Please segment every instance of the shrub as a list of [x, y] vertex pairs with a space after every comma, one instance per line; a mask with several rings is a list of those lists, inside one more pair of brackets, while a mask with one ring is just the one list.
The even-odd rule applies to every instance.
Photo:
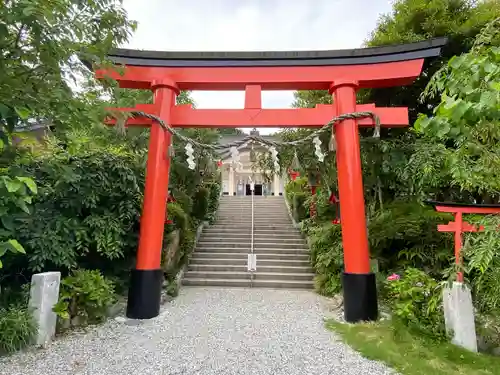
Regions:
[[418, 333], [437, 339], [446, 339], [446, 333], [442, 303], [442, 288], [438, 282], [423, 271], [413, 268], [409, 268], [404, 271], [402, 275], [385, 281], [383, 294], [387, 296], [387, 303], [391, 309], [394, 321], [401, 324]]
[[108, 280], [97, 270], [76, 270], [69, 276], [64, 278], [61, 282], [61, 287], [59, 301], [54, 307], [54, 311], [63, 320], [72, 320], [77, 317], [82, 324], [91, 323], [96, 323], [105, 320], [108, 309], [115, 301], [114, 284]]
[[16, 351], [30, 344], [37, 331], [37, 328], [33, 318], [31, 312], [26, 309], [19, 306], [14, 306], [7, 308], [0, 308], [0, 353], [8, 353]]
[[193, 205], [191, 213], [193, 217], [201, 221], [204, 220], [207, 215], [209, 207], [209, 199], [210, 191], [204, 187], [200, 187], [195, 193], [193, 199]]
[[173, 195], [176, 201], [180, 206], [184, 212], [189, 213], [192, 211], [193, 202], [191, 198], [186, 192], [182, 191], [183, 190], [174, 189], [173, 191]]
[[173, 221], [173, 226], [178, 229], [183, 230], [187, 229], [189, 226], [189, 217], [178, 202], [172, 202], [168, 203], [167, 212], [168, 218]]
[[294, 181], [289, 181], [285, 187], [286, 197], [288, 201], [294, 217], [295, 221], [300, 222], [307, 218], [309, 216], [309, 212], [308, 205], [306, 208], [306, 204], [310, 195], [310, 190], [308, 186], [307, 178], [302, 177], [297, 179]]
[[436, 212], [430, 207], [424, 206], [419, 202], [396, 201], [386, 205], [384, 210], [378, 211], [369, 218], [368, 229], [370, 248], [373, 256], [380, 260], [380, 270], [387, 270], [399, 267], [406, 267], [421, 268], [435, 276], [441, 276], [441, 271], [448, 266], [452, 253], [453, 246], [451, 234], [437, 232], [437, 225], [452, 219], [449, 215]]
[[300, 222], [306, 219], [309, 215], [309, 210], [307, 206], [306, 208], [306, 203], [309, 195], [311, 195], [304, 192], [295, 192], [293, 196], [292, 206], [294, 218], [297, 222]]
[[207, 185], [210, 193], [209, 194], [209, 203], [207, 219], [212, 223], [215, 221], [215, 215], [219, 205], [219, 202], [221, 190], [221, 186], [219, 182], [212, 182], [208, 184]]
[[166, 291], [167, 295], [171, 296], [172, 297], [177, 297], [179, 293], [179, 287], [178, 283], [174, 280], [167, 283]]
[[323, 295], [330, 296], [334, 295], [340, 292], [341, 286], [341, 274], [343, 270], [343, 258], [340, 226], [334, 225], [328, 222], [320, 226], [310, 227], [306, 229], [310, 238], [311, 252], [310, 256], [312, 265], [316, 273], [315, 282], [315, 288], [317, 292]]
[[144, 173], [142, 164], [136, 154], [119, 148], [110, 147], [105, 149], [66, 151], [55, 148], [45, 155], [33, 156], [23, 167], [29, 174], [33, 175], [40, 191], [33, 201], [33, 211], [31, 215], [25, 215], [18, 218], [17, 236], [25, 247], [30, 269], [34, 271], [42, 271], [48, 268], [66, 270], [82, 266], [79, 261], [85, 257], [85, 267], [93, 267], [114, 272], [117, 267], [116, 260], [132, 257], [137, 248], [137, 237], [144, 182]]

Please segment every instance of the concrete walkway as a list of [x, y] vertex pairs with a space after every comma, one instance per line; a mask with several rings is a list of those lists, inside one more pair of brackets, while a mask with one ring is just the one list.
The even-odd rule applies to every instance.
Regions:
[[164, 306], [160, 317], [147, 321], [110, 322], [84, 333], [74, 333], [58, 339], [47, 349], [33, 350], [0, 359], [0, 374], [18, 375], [59, 375], [63, 374], [122, 375], [227, 374], [292, 375], [329, 374], [376, 375], [393, 373], [383, 365], [365, 359], [336, 339], [334, 335], [325, 329], [323, 318], [326, 312], [322, 298], [308, 291], [271, 290], [261, 289], [230, 289], [185, 287], [178, 298]]

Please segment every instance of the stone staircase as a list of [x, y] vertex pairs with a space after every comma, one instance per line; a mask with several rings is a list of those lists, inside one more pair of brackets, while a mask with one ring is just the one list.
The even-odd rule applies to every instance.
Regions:
[[222, 196], [216, 223], [204, 229], [183, 279], [183, 285], [200, 286], [227, 286], [312, 289], [314, 273], [310, 267], [308, 249], [305, 241], [298, 230], [294, 228], [288, 214], [283, 196], [269, 197], [254, 196], [254, 252], [257, 256], [257, 269], [251, 282], [251, 273], [247, 271], [247, 257], [251, 247], [251, 196]]

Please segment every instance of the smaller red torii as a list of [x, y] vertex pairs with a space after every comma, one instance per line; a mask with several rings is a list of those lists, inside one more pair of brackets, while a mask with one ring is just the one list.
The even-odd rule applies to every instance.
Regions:
[[[461, 250], [463, 241], [462, 237], [462, 233], [467, 232], [479, 232], [484, 231], [484, 226], [475, 226], [468, 222], [463, 220], [463, 214], [496, 214], [500, 213], [500, 204], [471, 204], [431, 201], [426, 201], [427, 204], [434, 206], [435, 210], [439, 212], [445, 212], [454, 214], [455, 221], [451, 221], [447, 224], [441, 224], [437, 226], [439, 232], [454, 232], [455, 264], [461, 267], [462, 263], [462, 257]], [[463, 282], [463, 273], [459, 271], [457, 273], [457, 282]]]

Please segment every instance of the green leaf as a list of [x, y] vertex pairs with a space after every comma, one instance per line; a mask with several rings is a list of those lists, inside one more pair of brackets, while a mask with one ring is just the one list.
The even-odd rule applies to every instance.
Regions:
[[15, 201], [16, 206], [18, 207], [26, 213], [30, 213], [29, 209], [24, 200], [24, 199], [21, 198], [16, 200]]
[[30, 116], [31, 112], [30, 110], [24, 107], [17, 107], [16, 106], [15, 111], [21, 119], [26, 120]]
[[10, 180], [12, 179], [8, 178], [3, 180], [8, 192], [11, 193], [17, 192], [22, 186], [22, 182], [21, 184], [20, 182], [15, 180]]
[[14, 230], [14, 218], [11, 216], [2, 216], [1, 218], [0, 216], [0, 220], [5, 228], [11, 231]]
[[14, 252], [25, 254], [25, 250], [21, 244], [16, 240], [15, 239], [11, 239], [7, 241], [12, 248], [11, 251]]
[[32, 193], [37, 194], [37, 188], [36, 184], [33, 179], [32, 179], [28, 177], [19, 177], [18, 175], [17, 180], [18, 180], [22, 182], [29, 188]]

